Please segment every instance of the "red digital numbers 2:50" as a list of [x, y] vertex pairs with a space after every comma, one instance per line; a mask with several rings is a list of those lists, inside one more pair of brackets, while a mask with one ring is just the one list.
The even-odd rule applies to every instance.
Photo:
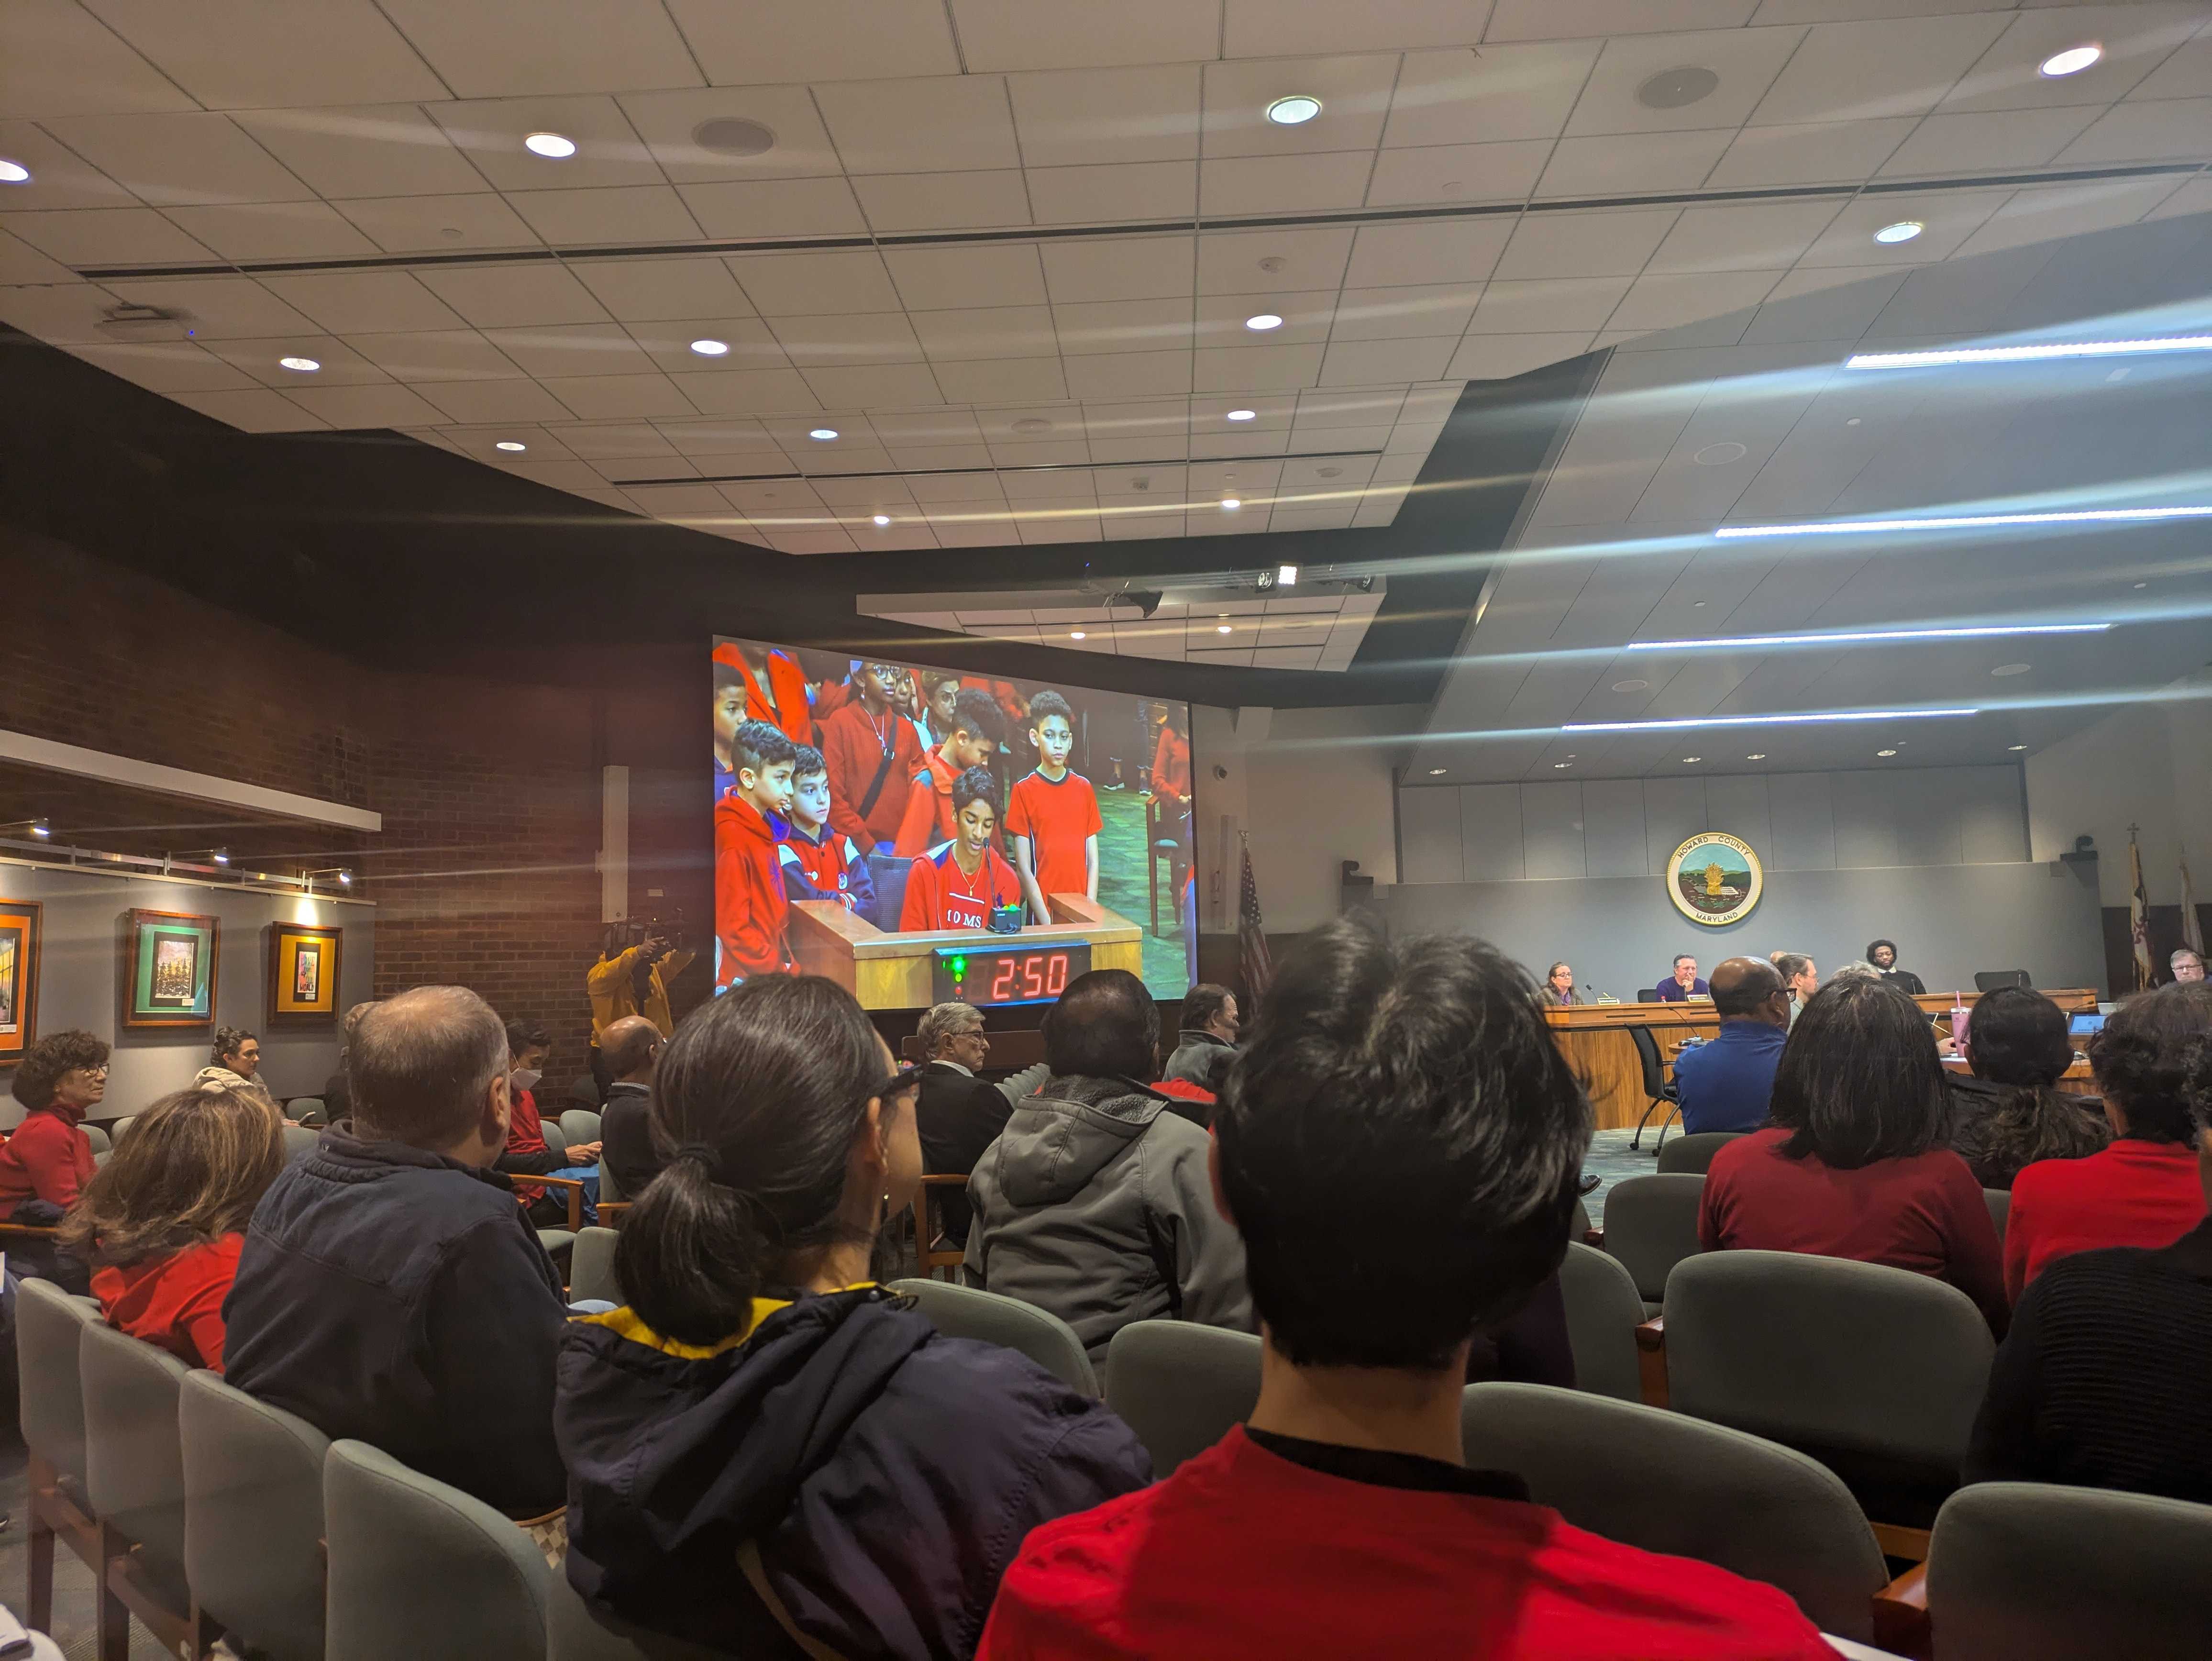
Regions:
[[1069, 955], [1065, 951], [1008, 956], [1000, 959], [989, 985], [988, 1001], [994, 1003], [1037, 1000], [1058, 995], [1065, 990], [1070, 976]]

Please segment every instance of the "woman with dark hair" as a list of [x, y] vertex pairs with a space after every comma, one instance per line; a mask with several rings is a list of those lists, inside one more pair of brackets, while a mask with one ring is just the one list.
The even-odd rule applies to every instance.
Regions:
[[2212, 1029], [2212, 984], [2177, 983], [2126, 1000], [2088, 1043], [2090, 1060], [2113, 1139], [2109, 1147], [2084, 1159], [2044, 1160], [2021, 1171], [2014, 1185], [2004, 1249], [2006, 1292], [2014, 1302], [2048, 1262], [2068, 1253], [2106, 1246], [2168, 1246], [2206, 1216], [2206, 1202], [2196, 1171], [2197, 1129], [2185, 1093], [2186, 1065], [2191, 1045]]
[[92, 1262], [91, 1289], [112, 1327], [168, 1350], [188, 1364], [222, 1372], [224, 1334], [222, 1305], [234, 1277], [246, 1226], [258, 1202], [285, 1164], [280, 1116], [265, 1098], [246, 1092], [203, 1086], [165, 1096], [140, 1116], [89, 1183], [62, 1226], [61, 1243]]
[[1954, 1126], [1952, 1146], [1964, 1158], [1984, 1189], [2011, 1189], [2021, 1169], [2039, 1160], [2078, 1159], [2101, 1150], [2109, 1140], [2109, 1129], [2092, 1104], [2059, 1092], [2054, 1087], [2072, 1062], [2074, 1052], [2065, 1013], [2048, 997], [2027, 988], [2008, 987], [1984, 995], [1973, 1007], [1967, 1040], [1972, 1075], [1949, 1075]]
[[811, 1644], [853, 1656], [961, 1658], [973, 1652], [1000, 1577], [1030, 1527], [1144, 1486], [1150, 1462], [1126, 1425], [1010, 1348], [946, 1337], [870, 1280], [871, 1247], [916, 1195], [921, 1171], [912, 1072], [901, 1072], [852, 995], [819, 977], [760, 977], [690, 1017], [660, 1057], [650, 1114], [673, 1159], [631, 1207], [613, 1263], [626, 1306], [571, 1323], [559, 1361], [555, 1430], [570, 1474], [567, 1574], [586, 1599], [639, 1625], [735, 1653], [785, 1655]]
[[217, 1028], [211, 1047], [210, 1063], [197, 1073], [192, 1082], [198, 1088], [228, 1090], [252, 1096], [273, 1106], [275, 1102], [257, 1072], [261, 1052], [257, 1035], [248, 1031], [225, 1026]]
[[1978, 1185], [1962, 1159], [1948, 1147], [1948, 1092], [1930, 1026], [1911, 997], [1877, 980], [1851, 976], [1833, 981], [1810, 1001], [1782, 1051], [1770, 1100], [1771, 1126], [1731, 1141], [1715, 1154], [1703, 1194], [1698, 1234], [1704, 1248], [1796, 1251], [1886, 1264], [1937, 1277], [1966, 1293], [2000, 1333], [2006, 1319], [1997, 1237]]
[[[95, 1171], [89, 1142], [81, 1125], [88, 1111], [103, 1099], [108, 1074], [109, 1046], [88, 1031], [71, 1029], [52, 1033], [30, 1046], [15, 1068], [10, 1092], [29, 1112], [0, 1148], [0, 1217], [31, 1226], [54, 1226]], [[87, 1271], [80, 1260], [57, 1254], [44, 1239], [21, 1239], [12, 1243], [8, 1259], [18, 1273], [52, 1281], [81, 1295], [88, 1291]]]

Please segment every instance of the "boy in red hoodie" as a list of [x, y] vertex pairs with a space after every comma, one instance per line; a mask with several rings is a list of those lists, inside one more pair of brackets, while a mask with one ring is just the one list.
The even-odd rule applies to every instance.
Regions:
[[[15, 1068], [10, 1093], [29, 1111], [0, 1150], [0, 1218], [40, 1227], [57, 1225], [94, 1174], [89, 1141], [81, 1125], [88, 1112], [105, 1097], [110, 1047], [88, 1031], [66, 1029], [49, 1035], [29, 1047]], [[80, 1258], [56, 1254], [45, 1240], [11, 1241], [8, 1261], [19, 1273], [52, 1280], [78, 1295], [88, 1295], [88, 1269]]]
[[764, 721], [748, 721], [738, 727], [731, 741], [733, 786], [715, 807], [715, 904], [718, 988], [726, 988], [753, 975], [784, 972], [793, 966], [787, 934], [788, 906], [776, 853], [780, 819], [790, 811], [797, 747], [780, 730]]
[[963, 689], [957, 697], [951, 731], [941, 746], [913, 776], [894, 847], [899, 857], [921, 855], [955, 836], [953, 782], [969, 770], [986, 766], [1005, 737], [1002, 715], [994, 698], [978, 689]]

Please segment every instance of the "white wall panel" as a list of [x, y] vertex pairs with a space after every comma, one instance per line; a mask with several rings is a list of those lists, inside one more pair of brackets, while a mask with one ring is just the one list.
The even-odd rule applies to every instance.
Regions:
[[1528, 783], [1520, 787], [1524, 849], [1524, 876], [1528, 879], [1579, 878], [1586, 875], [1583, 787], [1579, 782]]
[[1643, 782], [1637, 780], [1593, 781], [1583, 784], [1586, 875], [1592, 877], [1646, 875], [1650, 870], [1646, 843]]
[[1402, 788], [1398, 794], [1401, 880], [1410, 883], [1457, 882], [1463, 879], [1460, 792], [1457, 788]]
[[1460, 788], [1463, 881], [1517, 881], [1526, 876], [1521, 804], [1521, 785], [1495, 784]]

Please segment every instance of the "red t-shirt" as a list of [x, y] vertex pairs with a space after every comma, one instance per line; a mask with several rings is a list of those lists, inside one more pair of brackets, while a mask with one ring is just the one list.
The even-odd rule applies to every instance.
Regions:
[[954, 929], [986, 929], [991, 909], [1021, 904], [1021, 892], [1016, 874], [995, 849], [986, 847], [981, 865], [972, 878], [958, 869], [951, 843], [913, 861], [903, 899], [900, 927], [902, 932]]
[[188, 1364], [222, 1373], [225, 1330], [221, 1310], [235, 1274], [245, 1237], [232, 1232], [213, 1240], [123, 1268], [102, 1267], [93, 1273], [90, 1287], [111, 1327], [169, 1351]]
[[1713, 1157], [1702, 1196], [1698, 1233], [1704, 1250], [1746, 1249], [1797, 1252], [1884, 1264], [1940, 1278], [1968, 1294], [2000, 1332], [2006, 1322], [1997, 1237], [1978, 1183], [1960, 1156], [1946, 1147], [1905, 1159], [1881, 1159], [1853, 1171], [1828, 1168], [1815, 1156], [1791, 1159], [1778, 1151], [1791, 1133], [1775, 1127], [1751, 1133], [1723, 1146]]
[[2040, 1160], [2023, 1169], [2014, 1182], [2004, 1244], [2005, 1291], [2014, 1302], [2052, 1259], [2079, 1250], [2123, 1246], [2161, 1249], [2170, 1245], [2206, 1218], [2206, 1205], [2197, 1153], [2189, 1147], [2121, 1138], [2083, 1159]]
[[36, 1198], [65, 1208], [76, 1201], [95, 1170], [88, 1139], [81, 1127], [82, 1109], [57, 1104], [30, 1112], [0, 1148], [0, 1217], [24, 1201]]
[[1006, 829], [1010, 835], [1030, 837], [1038, 888], [1046, 897], [1062, 891], [1085, 895], [1090, 890], [1085, 845], [1087, 838], [1099, 834], [1103, 828], [1095, 790], [1088, 780], [1069, 770], [1056, 782], [1036, 770], [1012, 786], [1006, 814]]
[[951, 794], [960, 773], [939, 751], [928, 753], [926, 764], [913, 774], [896, 838], [895, 851], [900, 856], [917, 856], [952, 838], [957, 832]]
[[982, 1661], [1333, 1661], [1376, 1655], [1433, 1661], [1834, 1661], [1834, 1652], [1785, 1593], [1701, 1562], [1648, 1553], [1574, 1529], [1547, 1507], [1473, 1494], [1400, 1488], [1332, 1475], [1267, 1451], [1239, 1428], [1152, 1487], [1034, 1529], [1003, 1580], [976, 1655]]

